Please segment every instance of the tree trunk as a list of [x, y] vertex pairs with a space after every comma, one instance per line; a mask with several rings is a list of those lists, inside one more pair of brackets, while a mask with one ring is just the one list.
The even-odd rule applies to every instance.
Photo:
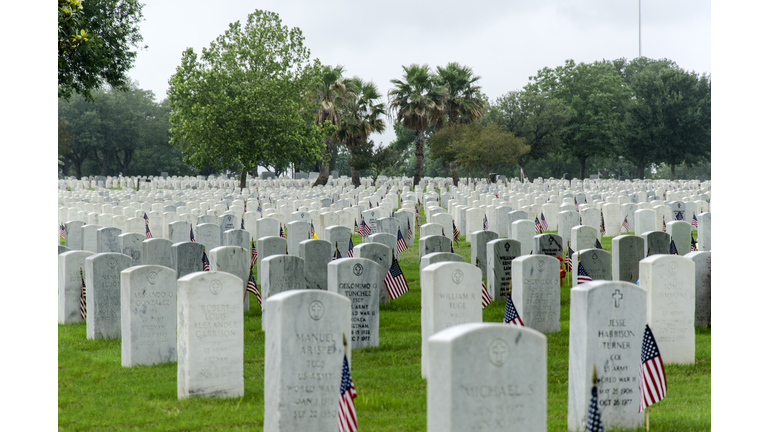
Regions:
[[318, 176], [316, 180], [312, 186], [323, 185], [327, 184], [330, 173], [329, 164], [331, 155], [332, 147], [332, 138], [327, 138], [324, 142], [326, 146], [322, 159], [322, 165]]
[[635, 177], [637, 179], [644, 180], [644, 166], [638, 166], [638, 168]]
[[61, 166], [63, 176], [67, 178], [69, 171], [70, 168], [73, 164], [72, 160], [68, 157], [64, 157], [62, 162], [64, 163]]
[[246, 167], [243, 167], [241, 171], [240, 178], [240, 188], [241, 190], [245, 188], [246, 186], [246, 179], [248, 171]]
[[580, 174], [579, 178], [584, 181], [585, 175], [586, 157], [580, 157], [578, 158], [580, 165]]
[[676, 164], [672, 163], [671, 165], [670, 163], [670, 170], [671, 168], [670, 175], [670, 180], [673, 181], [675, 180], [675, 168]]
[[355, 187], [359, 187], [361, 185], [360, 180], [360, 172], [356, 170], [351, 170], [351, 174], [352, 182]]
[[456, 161], [452, 161], [451, 163], [450, 161], [450, 166], [451, 178], [452, 176], [454, 186], [458, 187], [459, 183], [459, 178], [458, 165]]
[[107, 174], [109, 163], [109, 154], [108, 150], [103, 152], [103, 157], [99, 161], [101, 176], [107, 176]]
[[422, 174], [423, 163], [424, 155], [424, 136], [423, 131], [417, 129], [415, 139], [415, 158], [414, 181], [414, 187], [418, 187], [421, 180]]
[[82, 167], [83, 161], [74, 161], [73, 159], [73, 163], [75, 167], [76, 172], [76, 176], [79, 181], [82, 177]]

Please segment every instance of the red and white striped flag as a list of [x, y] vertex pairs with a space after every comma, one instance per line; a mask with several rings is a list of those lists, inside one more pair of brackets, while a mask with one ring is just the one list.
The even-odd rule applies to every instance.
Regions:
[[338, 415], [338, 420], [339, 432], [353, 432], [357, 431], [357, 420], [354, 400], [357, 396], [355, 388], [351, 378], [351, 375], [346, 353], [346, 343], [345, 348], [342, 370]]
[[350, 234], [350, 238], [348, 248], [348, 258], [353, 258], [354, 256], [354, 246], [351, 235]]
[[83, 272], [82, 267], [80, 270], [81, 281], [81, 285], [80, 308], [80, 312], [82, 320], [85, 321], [86, 317], [86, 289], [84, 281]]
[[385, 276], [385, 285], [391, 299], [393, 300], [405, 293], [409, 291], [409, 288], [396, 258], [395, 258], [393, 252], [392, 264]]
[[577, 285], [580, 284], [592, 281], [592, 279], [589, 275], [586, 270], [583, 266], [581, 262], [579, 262], [578, 269], [577, 281]]
[[482, 307], [483, 309], [489, 305], [492, 301], [491, 297], [488, 291], [484, 282], [481, 282], [482, 286]]
[[664, 367], [660, 353], [654, 337], [649, 326], [646, 324], [643, 341], [639, 379], [640, 403], [639, 412], [653, 404], [658, 402], [665, 397], [667, 390], [666, 376]]
[[628, 216], [625, 216], [625, 218], [622, 224], [622, 227], [624, 227], [628, 233], [629, 231]]
[[398, 229], [396, 248], [398, 254], [399, 254], [403, 252], [408, 249], [405, 239], [404, 239], [400, 230], [398, 226]]
[[252, 238], [251, 245], [251, 267], [252, 269], [255, 264], [258, 256], [257, 249], [254, 243], [253, 239]]
[[249, 273], [249, 277], [246, 290], [246, 297], [248, 292], [252, 292], [257, 298], [257, 300], [260, 306], [262, 305], [262, 300], [259, 292], [257, 288], [255, 280], [253, 274], [253, 269], [251, 268]]

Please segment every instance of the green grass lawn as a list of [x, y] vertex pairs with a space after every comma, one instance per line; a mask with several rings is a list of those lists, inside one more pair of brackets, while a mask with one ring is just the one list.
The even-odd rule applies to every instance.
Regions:
[[[264, 334], [261, 330], [261, 310], [253, 308], [245, 314], [244, 368], [245, 394], [243, 398], [224, 400], [194, 399], [179, 401], [176, 395], [176, 364], [122, 368], [120, 341], [87, 341], [85, 324], [59, 325], [58, 391], [58, 419], [61, 430], [137, 430], [176, 431], [207, 430], [262, 430], [264, 398], [263, 384]], [[357, 391], [356, 406], [360, 431], [424, 431], [426, 427], [426, 381], [421, 378], [420, 291], [418, 276], [418, 232], [415, 245], [402, 254], [400, 264], [410, 288], [408, 293], [380, 309], [380, 347], [354, 351], [352, 375]], [[711, 329], [696, 328], [696, 363], [688, 366], [667, 365], [668, 393], [664, 400], [650, 408], [652, 431], [707, 431], [711, 429]], [[568, 356], [570, 291], [564, 284], [561, 288], [561, 332], [547, 335], [548, 353], [548, 431], [567, 431]], [[503, 302], [495, 302], [483, 310], [483, 322], [502, 322], [504, 309]], [[469, 263], [470, 245], [462, 239], [455, 251]], [[610, 238], [603, 237], [603, 248], [610, 251]], [[360, 240], [356, 235], [353, 243], [358, 244]], [[258, 305], [253, 297], [250, 305]]]

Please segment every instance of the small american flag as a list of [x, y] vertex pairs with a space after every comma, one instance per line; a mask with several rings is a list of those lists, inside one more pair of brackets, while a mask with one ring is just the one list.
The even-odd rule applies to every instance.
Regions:
[[691, 237], [691, 241], [690, 250], [691, 252], [699, 250], [697, 248], [697, 247], [696, 243], [692, 235]]
[[570, 272], [572, 271], [572, 256], [574, 252], [570, 247], [570, 245], [569, 244], [567, 255], [565, 260], [563, 261], [565, 262], [567, 271]]
[[[315, 238], [315, 229], [313, 224], [311, 221], [310, 230], [310, 236], [311, 238]], [[282, 238], [282, 235], [281, 236]]]
[[245, 230], [243, 229], [245, 229], [244, 222], [244, 218], [241, 218], [241, 229]]
[[492, 300], [484, 282], [481, 281], [482, 287], [482, 307], [483, 309], [489, 305], [492, 301]]
[[664, 214], [662, 218], [663, 226], [663, 232], [666, 232], [666, 228], [665, 217]]
[[82, 320], [85, 321], [86, 317], [86, 289], [84, 281], [83, 271], [81, 267], [80, 271], [81, 281], [81, 285], [80, 308], [80, 312]]
[[354, 228], [354, 233], [358, 234], [359, 236], [359, 226], [358, 226], [356, 218], [355, 217]]
[[483, 230], [488, 230], [488, 226], [489, 226], [487, 218], [488, 217], [484, 215], [483, 228]]
[[332, 261], [337, 259], [341, 259], [342, 257], [338, 248], [338, 243], [336, 243], [335, 247], [335, 251], [332, 257]]
[[65, 226], [62, 224], [60, 224], [60, 237], [62, 240], [66, 238], [66, 233]]
[[257, 249], [253, 240], [252, 238], [251, 245], [251, 268], [254, 266], [257, 260], [258, 256]]
[[206, 254], [204, 250], [202, 259], [203, 265], [203, 271], [210, 271], [210, 264]]
[[605, 235], [606, 233], [605, 224], [602, 209], [601, 211], [601, 217], [600, 230], [602, 235]]
[[190, 228], [190, 241], [192, 242], [196, 242], [192, 228], [191, 226]]
[[279, 238], [280, 237], [285, 239], [286, 237], [285, 233], [283, 229], [283, 226], [280, 226], [279, 234]]
[[595, 248], [599, 249], [603, 249], [600, 241], [598, 240], [600, 239], [596, 239], [595, 246]]
[[145, 238], [148, 239], [152, 239], [153, 237], [151, 232], [149, 228], [148, 221], [149, 219], [146, 213], [144, 213], [145, 225]]
[[625, 216], [625, 218], [622, 224], [622, 227], [624, 227], [628, 233], [629, 231], [628, 216]]
[[545, 219], [543, 212], [541, 214], [541, 220], [542, 232], [548, 230], [548, 224]]
[[591, 398], [588, 412], [587, 421], [585, 432], [605, 432], [602, 424], [601, 417], [598, 407], [598, 395], [597, 384], [596, 367], [593, 371], [593, 385], [591, 391]]
[[452, 221], [453, 227], [453, 235], [454, 241], [458, 244], [460, 240], [460, 233], [455, 224], [455, 221]]
[[393, 252], [392, 260], [392, 264], [385, 276], [385, 285], [391, 299], [394, 300], [409, 290], [409, 288], [396, 258], [395, 258]]
[[364, 222], [366, 221], [362, 217], [359, 232], [360, 230], [360, 235], [364, 238], [366, 238], [369, 234], [370, 236], [370, 229], [368, 225]]
[[396, 249], [398, 254], [402, 253], [403, 252], [408, 249], [405, 239], [404, 239], [400, 230], [398, 226], [397, 240]]
[[540, 222], [538, 218], [539, 217], [536, 217], [534, 222], [535, 224], [535, 233], [538, 234], [542, 233], [543, 230]]
[[[492, 301], [492, 299], [487, 289], [485, 282], [481, 280], [481, 291], [482, 307], [483, 309], [489, 305]], [[476, 267], [480, 268], [480, 263], [479, 258], [476, 258]]]
[[420, 199], [417, 198], [417, 212], [418, 214], [421, 210], [421, 204]]
[[357, 420], [354, 401], [357, 395], [354, 385], [352, 381], [346, 353], [346, 343], [345, 348], [342, 370], [338, 415], [338, 420], [339, 432], [353, 432], [357, 431]]
[[351, 235], [350, 236], [350, 237], [348, 249], [348, 257], [350, 258], [354, 257], [353, 250], [354, 252], [354, 246]]
[[[507, 297], [503, 321], [504, 324], [524, 326], [523, 322], [516, 309], [512, 300], [511, 293], [511, 287], [510, 289], [510, 293], [508, 297]], [[510, 282], [510, 288], [511, 286], [511, 280]]]
[[684, 220], [684, 219], [683, 215], [681, 211], [677, 211], [675, 215], [675, 220]]
[[575, 197], [574, 200], [574, 201], [576, 209], [578, 210], [578, 207], [579, 205]]
[[692, 226], [698, 228], [698, 221], [695, 214], [694, 213], [692, 220]]
[[260, 203], [260, 201], [257, 205], [257, 210], [256, 210], [261, 216], [262, 212], [262, 209]]
[[579, 224], [581, 227], [582, 223], [582, 219], [580, 215], [579, 217]]
[[255, 279], [253, 275], [253, 270], [251, 267], [249, 274], [249, 278], [247, 283], [246, 294], [249, 292], [253, 293], [257, 298], [257, 300], [260, 306], [262, 305], [262, 300], [259, 292], [256, 285]]
[[642, 349], [639, 382], [639, 387], [641, 398], [639, 412], [641, 412], [647, 407], [662, 400], [666, 394], [667, 388], [665, 371], [661, 356], [650, 327], [646, 324]]
[[415, 216], [416, 223], [416, 227], [417, 231], [420, 231], [420, 224], [421, 218], [420, 213], [417, 212]]
[[672, 255], [679, 255], [674, 240], [671, 240], [670, 245], [670, 249], [669, 254]]
[[579, 262], [578, 268], [577, 281], [577, 285], [580, 284], [592, 281], [592, 279], [589, 275], [586, 270], [583, 266], [581, 262]]
[[410, 225], [410, 218], [407, 218], [407, 233], [406, 235], [408, 240], [412, 239], [413, 236], [413, 232]]

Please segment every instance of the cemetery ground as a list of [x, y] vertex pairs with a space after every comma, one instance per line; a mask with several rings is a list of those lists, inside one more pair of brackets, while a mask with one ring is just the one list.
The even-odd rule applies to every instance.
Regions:
[[[121, 340], [86, 340], [86, 324], [59, 325], [58, 390], [59, 428], [63, 430], [147, 430], [170, 431], [209, 430], [262, 430], [264, 415], [264, 352], [265, 334], [261, 329], [261, 311], [252, 295], [251, 310], [245, 313], [244, 368], [245, 396], [237, 399], [197, 399], [177, 400], [177, 363], [127, 368], [121, 367]], [[426, 381], [421, 378], [421, 341], [418, 231], [416, 235], [415, 245], [401, 254], [400, 264], [409, 286], [409, 292], [388, 304], [380, 306], [380, 346], [351, 352], [351, 372], [358, 396], [355, 401], [360, 431], [426, 431]], [[650, 407], [650, 429], [658, 431], [707, 431], [711, 429], [711, 328], [696, 327], [696, 348], [695, 363], [688, 365], [665, 365], [668, 384], [667, 398]], [[570, 284], [567, 276], [561, 285], [561, 332], [547, 335], [547, 426], [550, 431], [567, 431]], [[494, 302], [483, 310], [483, 322], [501, 323], [504, 312], [504, 302]], [[463, 236], [455, 251], [469, 263], [470, 247]], [[603, 237], [604, 248], [610, 252], [611, 237]], [[359, 244], [360, 238], [354, 235], [354, 243]]]

